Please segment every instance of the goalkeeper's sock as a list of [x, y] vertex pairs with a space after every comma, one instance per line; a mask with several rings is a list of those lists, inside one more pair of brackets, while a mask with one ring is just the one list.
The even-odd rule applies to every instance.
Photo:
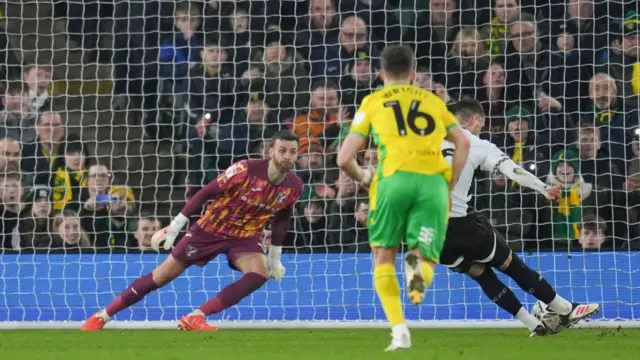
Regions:
[[434, 276], [434, 272], [433, 268], [427, 261], [423, 260], [420, 262], [422, 272], [424, 283], [425, 281], [425, 287], [429, 287], [433, 280]]
[[121, 311], [136, 303], [145, 297], [149, 293], [159, 288], [159, 287], [153, 280], [152, 272], [137, 279], [112, 302], [105, 310], [106, 314], [109, 318]]
[[404, 323], [405, 321], [402, 311], [402, 307], [400, 295], [400, 287], [396, 275], [395, 265], [391, 264], [382, 264], [375, 267], [374, 272], [374, 282], [376, 291], [382, 305], [387, 318], [392, 327]]
[[512, 260], [508, 267], [503, 272], [510, 277], [526, 292], [531, 294], [544, 303], [549, 305], [557, 295], [549, 283], [538, 273], [530, 268], [514, 253], [512, 253]]
[[262, 286], [268, 279], [257, 273], [251, 272], [243, 275], [241, 279], [227, 286], [213, 298], [200, 306], [198, 310], [199, 310], [206, 316], [218, 313], [236, 304]]
[[552, 301], [547, 304], [551, 310], [555, 312], [560, 315], [568, 315], [573, 311], [573, 307], [572, 303], [565, 299], [563, 297], [556, 293], [556, 295]]

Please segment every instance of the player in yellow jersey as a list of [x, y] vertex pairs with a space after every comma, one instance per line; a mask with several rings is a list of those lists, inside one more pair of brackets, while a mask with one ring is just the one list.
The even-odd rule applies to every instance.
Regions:
[[[435, 266], [439, 259], [446, 233], [450, 191], [454, 186], [467, 158], [470, 143], [457, 121], [440, 98], [428, 91], [410, 85], [414, 75], [415, 61], [413, 51], [405, 46], [388, 46], [381, 55], [382, 70], [381, 74], [385, 87], [365, 97], [353, 120], [349, 134], [340, 148], [337, 161], [340, 168], [357, 181], [370, 185], [369, 239], [373, 251], [375, 288], [392, 328], [392, 342], [387, 351], [411, 347], [410, 335], [402, 311], [399, 284], [396, 277], [395, 262], [398, 249], [405, 238], [409, 251], [405, 257], [405, 273], [410, 299], [415, 304], [422, 302], [426, 288], [432, 281]], [[367, 142], [370, 134], [378, 146], [379, 164], [374, 174], [361, 168], [354, 159], [355, 152]], [[441, 152], [442, 141], [446, 138], [456, 145], [452, 166], [448, 165]]]

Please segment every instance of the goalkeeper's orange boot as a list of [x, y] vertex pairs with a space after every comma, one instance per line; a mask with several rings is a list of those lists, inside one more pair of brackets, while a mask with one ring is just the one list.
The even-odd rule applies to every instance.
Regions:
[[90, 317], [80, 329], [80, 330], [85, 331], [95, 331], [100, 330], [105, 326], [106, 322], [104, 318], [95, 314]]
[[178, 330], [193, 331], [217, 331], [218, 329], [214, 327], [207, 324], [203, 316], [195, 315], [187, 315], [182, 317], [178, 326]]

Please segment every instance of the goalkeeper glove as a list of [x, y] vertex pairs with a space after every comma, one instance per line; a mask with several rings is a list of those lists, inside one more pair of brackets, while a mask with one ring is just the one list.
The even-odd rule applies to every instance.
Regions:
[[155, 233], [151, 240], [151, 246], [155, 251], [159, 251], [160, 243], [164, 240], [164, 249], [167, 250], [171, 249], [172, 246], [180, 231], [188, 221], [187, 217], [180, 213], [180, 214], [173, 219], [170, 225]]
[[267, 258], [267, 262], [270, 268], [270, 277], [279, 282], [285, 274], [286, 270], [283, 266], [281, 262], [282, 246], [277, 246], [271, 245], [269, 249], [268, 257]]

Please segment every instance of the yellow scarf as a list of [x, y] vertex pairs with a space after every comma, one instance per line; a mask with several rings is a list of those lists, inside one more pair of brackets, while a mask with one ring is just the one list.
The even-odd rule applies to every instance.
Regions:
[[523, 150], [525, 143], [525, 141], [517, 141], [515, 142], [514, 143], [514, 149], [512, 157], [512, 161], [518, 164], [521, 164], [523, 160]]
[[580, 194], [579, 195], [580, 185], [578, 184], [572, 187], [569, 191], [567, 195], [562, 197], [559, 201], [558, 208], [557, 210], [559, 214], [565, 215], [569, 223], [568, 225], [572, 227], [574, 235], [574, 239], [578, 238], [580, 233], [579, 230], [579, 223], [572, 220], [572, 214], [572, 208], [580, 207], [581, 203]]
[[635, 94], [640, 96], [640, 62], [636, 63], [635, 63], [633, 67], [632, 78], [631, 84]]
[[500, 41], [505, 38], [505, 34], [507, 29], [507, 26], [499, 21], [497, 17], [494, 17], [491, 22], [490, 27], [490, 34], [487, 40], [486, 39], [486, 44], [493, 59], [494, 59], [499, 55], [501, 55]]
[[65, 208], [66, 204], [73, 199], [71, 184], [71, 178], [72, 178], [83, 187], [87, 187], [87, 181], [83, 171], [80, 171], [71, 173], [63, 168], [58, 168], [55, 174], [52, 192], [53, 196], [53, 209], [57, 211], [61, 211]]

